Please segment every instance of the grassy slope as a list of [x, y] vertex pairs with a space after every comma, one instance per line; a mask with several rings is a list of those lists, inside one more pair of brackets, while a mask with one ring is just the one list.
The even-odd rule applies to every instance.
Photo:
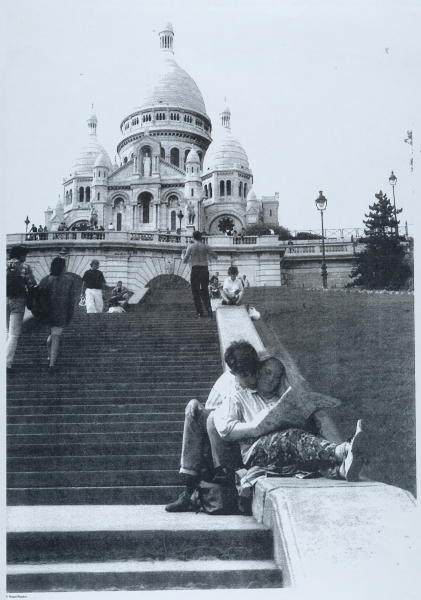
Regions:
[[415, 452], [414, 324], [413, 297], [406, 295], [372, 294], [292, 289], [284, 288], [251, 288], [246, 302], [256, 307], [262, 314], [263, 320], [255, 323], [265, 345], [278, 337], [295, 360], [302, 374], [315, 390], [337, 397], [342, 401], [341, 406], [334, 410], [333, 416], [345, 440], [354, 432], [357, 419], [364, 418], [371, 436], [373, 451], [370, 465], [366, 467], [363, 474], [370, 478], [407, 489], [415, 494], [416, 477]]

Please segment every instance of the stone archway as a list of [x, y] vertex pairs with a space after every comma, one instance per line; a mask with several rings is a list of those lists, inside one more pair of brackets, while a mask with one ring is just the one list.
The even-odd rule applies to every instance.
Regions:
[[149, 281], [146, 285], [152, 291], [173, 289], [171, 290], [189, 290], [190, 286], [189, 282], [184, 278], [178, 275], [172, 274], [163, 274], [155, 277]]

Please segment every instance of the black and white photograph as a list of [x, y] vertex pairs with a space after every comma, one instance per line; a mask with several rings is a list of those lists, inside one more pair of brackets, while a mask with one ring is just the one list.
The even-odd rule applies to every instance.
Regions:
[[421, 38], [421, 5], [418, 1], [260, 0], [160, 1], [60, 0], [2, 0], [2, 169], [6, 267], [6, 336], [4, 389], [4, 597], [34, 600], [109, 598], [257, 598], [345, 598], [379, 600], [413, 600], [419, 595], [420, 535], [417, 495], [415, 361], [415, 253], [420, 200], [419, 141]]

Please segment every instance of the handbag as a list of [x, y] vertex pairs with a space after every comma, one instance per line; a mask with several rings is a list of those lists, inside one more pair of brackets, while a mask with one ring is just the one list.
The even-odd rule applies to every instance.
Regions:
[[236, 488], [232, 486], [226, 486], [214, 483], [204, 481], [200, 481], [196, 489], [191, 496], [191, 501], [193, 508], [197, 512], [201, 511], [211, 515], [228, 515], [239, 514], [238, 499], [238, 494]]

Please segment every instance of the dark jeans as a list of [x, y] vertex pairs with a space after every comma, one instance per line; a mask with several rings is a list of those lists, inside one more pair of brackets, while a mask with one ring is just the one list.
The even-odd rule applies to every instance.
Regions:
[[193, 266], [191, 270], [191, 288], [196, 311], [198, 315], [203, 315], [202, 301], [205, 308], [208, 312], [211, 312], [211, 305], [208, 288], [209, 284], [209, 272], [207, 266]]

